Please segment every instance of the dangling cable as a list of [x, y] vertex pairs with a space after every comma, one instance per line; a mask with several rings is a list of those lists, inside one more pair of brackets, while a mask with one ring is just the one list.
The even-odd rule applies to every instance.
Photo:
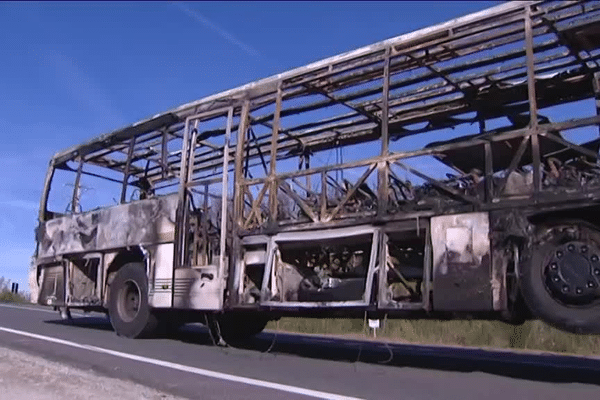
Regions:
[[[210, 336], [214, 346], [220, 347], [222, 351], [228, 354], [225, 350], [225, 347], [228, 347], [228, 344], [223, 340], [218, 320], [216, 319], [211, 319], [210, 323], [207, 314], [204, 314], [205, 319], [205, 323], [207, 327], [209, 332], [209, 336]], [[217, 341], [213, 334], [212, 327], [216, 328], [216, 333], [218, 337], [219, 341]]]
[[[380, 364], [387, 364], [393, 360], [393, 355], [394, 357], [393, 351], [387, 340], [384, 340], [384, 344], [388, 350], [390, 354], [390, 358], [384, 361], [378, 363]], [[384, 314], [384, 329], [387, 325], [386, 326], [387, 321], [387, 314], [388, 313]]]
[[212, 331], [211, 326], [209, 323], [207, 314], [204, 314], [205, 324], [208, 330], [209, 334], [214, 346], [218, 346], [218, 345], [215, 339]]
[[229, 347], [228, 343], [224, 340], [221, 332], [219, 320], [217, 319], [215, 319], [215, 323], [219, 340], [219, 347], [221, 347], [224, 351], [226, 347]]
[[379, 364], [387, 364], [393, 360], [393, 355], [394, 357], [393, 351], [391, 347], [387, 341], [385, 341], [383, 342], [390, 354], [390, 356], [387, 360], [379, 362]]
[[277, 320], [276, 326], [276, 330], [272, 340], [271, 344], [267, 350], [262, 353], [264, 354], [268, 354], [273, 348], [276, 342], [277, 337], [279, 332], [279, 326], [280, 320]]
[[359, 362], [362, 350], [363, 344], [362, 346], [362, 342], [360, 342], [359, 347], [357, 358], [355, 362], [353, 363], [354, 371], [357, 372], [357, 363]]

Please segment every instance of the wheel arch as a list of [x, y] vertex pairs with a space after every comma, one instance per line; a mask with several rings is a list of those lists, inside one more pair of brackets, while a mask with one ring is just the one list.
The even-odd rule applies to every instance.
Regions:
[[147, 275], [149, 271], [149, 257], [147, 251], [141, 246], [133, 246], [131, 247], [122, 249], [118, 251], [108, 266], [106, 270], [104, 282], [105, 290], [104, 303], [104, 307], [108, 307], [108, 300], [110, 297], [110, 285], [117, 271], [118, 271], [124, 266], [130, 263], [134, 262], [143, 264]]
[[572, 208], [548, 211], [537, 213], [528, 216], [528, 221], [535, 226], [544, 226], [544, 225], [560, 223], [564, 221], [571, 221], [582, 220], [594, 226], [600, 230], [600, 204], [599, 204], [582, 207], [575, 206]]

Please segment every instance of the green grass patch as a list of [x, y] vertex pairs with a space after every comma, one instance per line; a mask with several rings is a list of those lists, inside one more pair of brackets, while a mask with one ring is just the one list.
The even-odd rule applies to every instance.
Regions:
[[[528, 321], [519, 327], [497, 321], [461, 320], [442, 321], [436, 320], [387, 320], [377, 331], [377, 339], [416, 344], [425, 344], [471, 346], [477, 347], [545, 351], [583, 355], [600, 355], [600, 335], [580, 335], [563, 332], [540, 321]], [[342, 335], [353, 337], [372, 337], [369, 327], [365, 327], [363, 319], [322, 319], [300, 318], [283, 318], [279, 321], [273, 321], [268, 324], [267, 329], [309, 334]]]

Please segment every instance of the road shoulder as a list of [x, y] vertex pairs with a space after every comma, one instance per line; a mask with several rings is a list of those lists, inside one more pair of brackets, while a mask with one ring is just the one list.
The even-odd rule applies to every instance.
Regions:
[[16, 350], [0, 347], [0, 383], [3, 399], [56, 400], [68, 398], [73, 400], [84, 399], [88, 400], [121, 399], [177, 400], [181, 399], [135, 383], [128, 381], [102, 376], [90, 370], [88, 371], [52, 361]]

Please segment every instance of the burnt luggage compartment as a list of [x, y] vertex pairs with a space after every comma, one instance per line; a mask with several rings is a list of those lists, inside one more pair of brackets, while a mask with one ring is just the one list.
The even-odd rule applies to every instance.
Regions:
[[490, 252], [489, 227], [489, 219], [488, 214], [483, 212], [433, 217], [431, 221], [431, 230], [433, 250], [433, 309], [437, 311], [488, 311], [493, 309], [492, 288], [492, 270]]
[[262, 292], [265, 305], [294, 304], [299, 306], [320, 305], [364, 305], [369, 303], [373, 286], [374, 270], [377, 253], [379, 232], [371, 227], [358, 227], [349, 229], [345, 228], [318, 232], [306, 232], [291, 234], [279, 234], [272, 238], [269, 267], [266, 272]]

